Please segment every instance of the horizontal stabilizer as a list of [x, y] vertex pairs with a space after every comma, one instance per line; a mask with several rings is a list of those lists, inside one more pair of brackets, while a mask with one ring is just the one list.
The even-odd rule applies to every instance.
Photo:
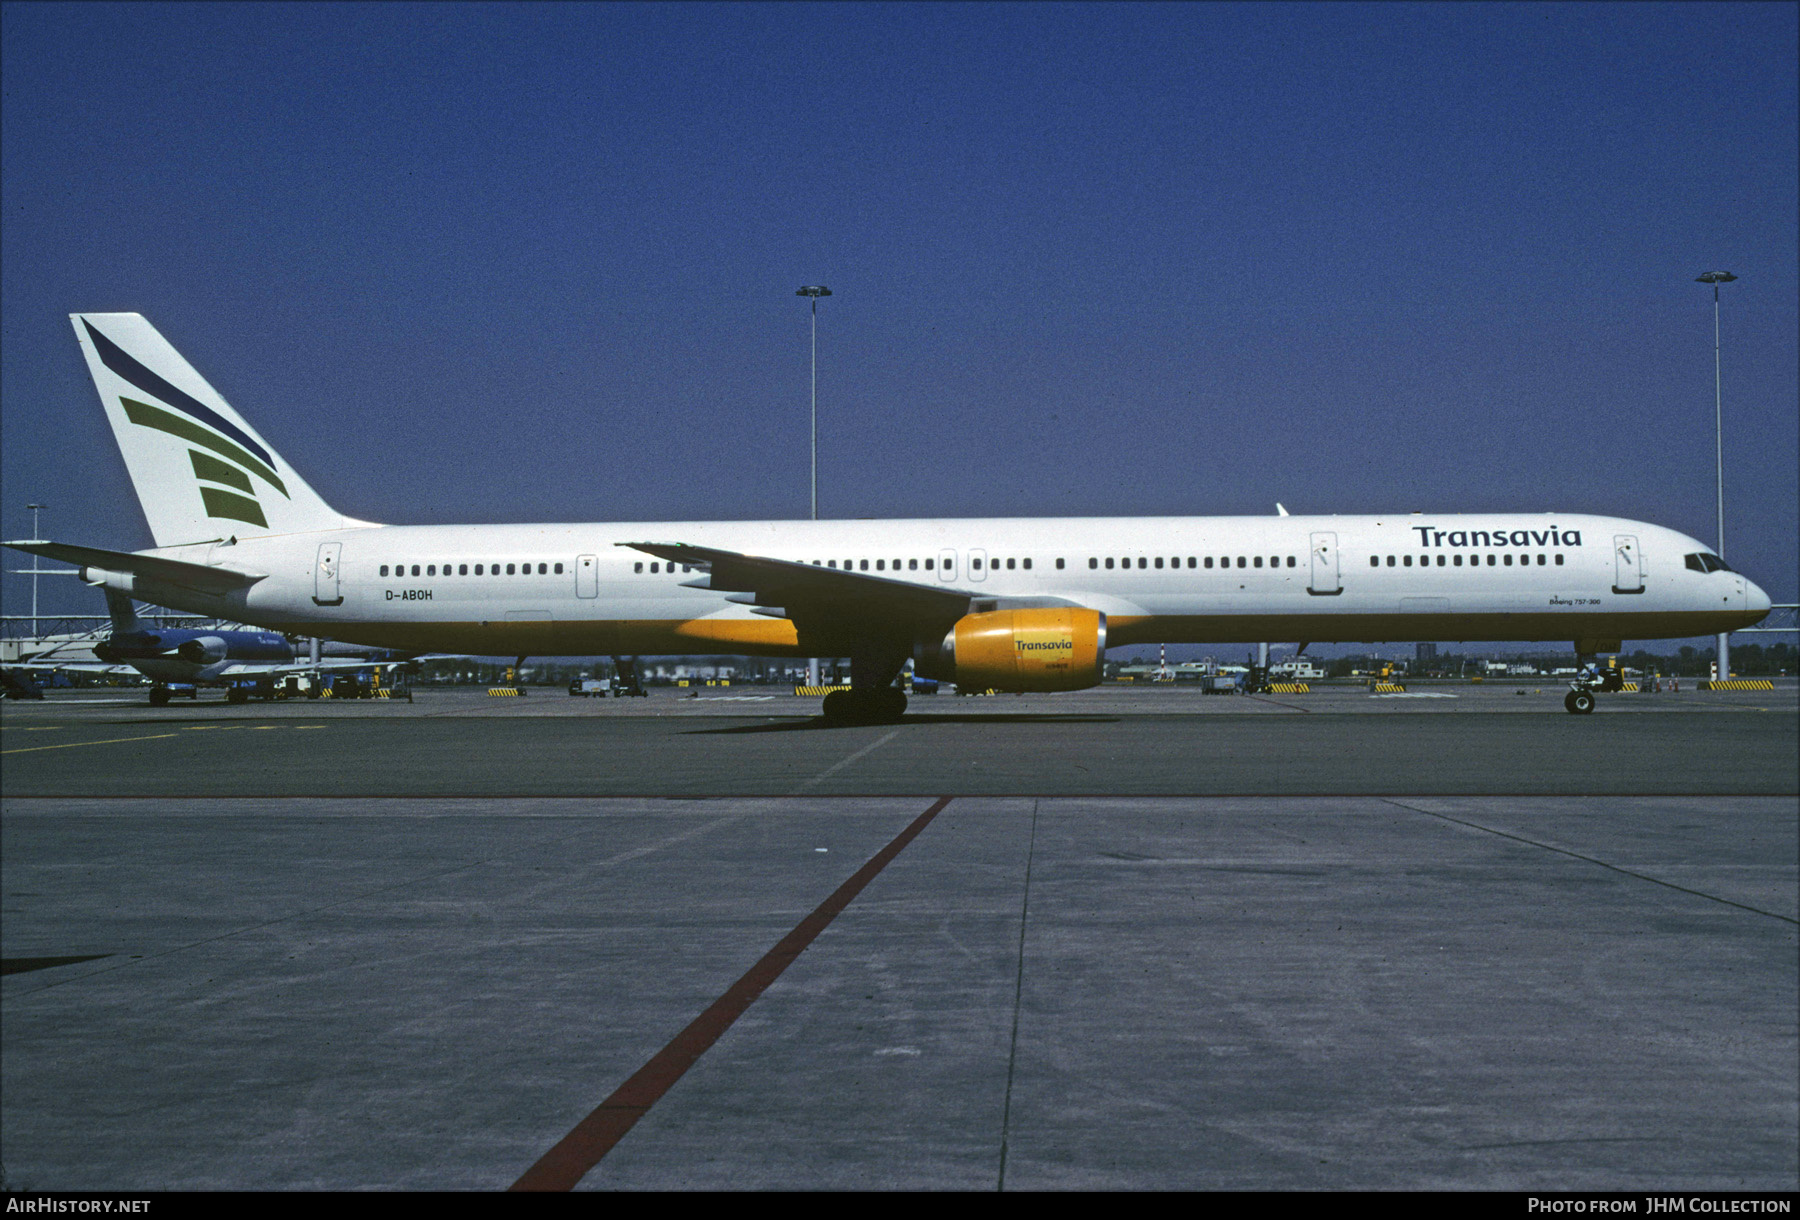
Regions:
[[143, 554], [119, 552], [64, 543], [32, 541], [11, 541], [3, 545], [39, 556], [84, 567], [129, 574], [149, 580], [216, 594], [226, 593], [246, 587], [267, 578], [267, 573], [254, 573]]

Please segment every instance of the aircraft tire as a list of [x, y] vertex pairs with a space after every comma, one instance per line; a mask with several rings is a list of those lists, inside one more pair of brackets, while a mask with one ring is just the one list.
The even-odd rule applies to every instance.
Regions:
[[1582, 691], [1572, 691], [1565, 699], [1565, 705], [1568, 711], [1575, 714], [1591, 714], [1594, 709], [1596, 700], [1592, 692]]
[[906, 705], [906, 695], [897, 688], [883, 688], [875, 691], [863, 690], [833, 691], [825, 697], [821, 710], [824, 718], [829, 722], [839, 724], [877, 724], [898, 721], [904, 713]]
[[169, 689], [162, 686], [152, 686], [148, 697], [150, 705], [158, 707], [165, 706], [169, 703], [171, 696]]
[[239, 704], [246, 703], [249, 698], [249, 693], [245, 688], [235, 686], [227, 688], [227, 701], [232, 704]]

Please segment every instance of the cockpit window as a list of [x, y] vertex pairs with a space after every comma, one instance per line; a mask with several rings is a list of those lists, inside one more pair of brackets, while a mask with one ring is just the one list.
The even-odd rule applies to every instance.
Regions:
[[1722, 558], [1714, 554], [1706, 552], [1689, 554], [1685, 556], [1685, 565], [1688, 569], [1708, 573], [1719, 571], [1733, 571]]

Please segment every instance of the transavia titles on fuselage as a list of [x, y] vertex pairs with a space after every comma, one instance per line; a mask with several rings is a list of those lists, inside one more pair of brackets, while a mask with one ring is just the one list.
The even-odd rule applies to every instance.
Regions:
[[921, 675], [999, 690], [1072, 691], [1098, 682], [1106, 647], [1147, 642], [1571, 639], [1580, 653], [1616, 650], [1623, 639], [1691, 637], [1747, 627], [1768, 613], [1769, 597], [1693, 538], [1653, 524], [1591, 515], [1548, 514], [730, 522], [425, 526], [376, 525], [336, 513], [140, 314], [84, 314], [71, 319], [157, 545], [135, 554], [34, 540], [10, 546], [83, 566], [89, 583], [183, 610], [380, 647], [479, 654], [580, 655], [712, 651], [770, 655], [851, 657], [853, 688], [826, 706], [832, 717], [878, 720], [898, 716], [906, 701], [893, 682], [909, 658]]

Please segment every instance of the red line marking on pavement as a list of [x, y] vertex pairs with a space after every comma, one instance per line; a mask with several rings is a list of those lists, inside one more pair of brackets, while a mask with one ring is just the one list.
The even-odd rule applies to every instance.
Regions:
[[954, 798], [942, 796], [847, 880], [699, 1016], [544, 1155], [510, 1187], [511, 1191], [569, 1191], [587, 1174], [848, 905]]

